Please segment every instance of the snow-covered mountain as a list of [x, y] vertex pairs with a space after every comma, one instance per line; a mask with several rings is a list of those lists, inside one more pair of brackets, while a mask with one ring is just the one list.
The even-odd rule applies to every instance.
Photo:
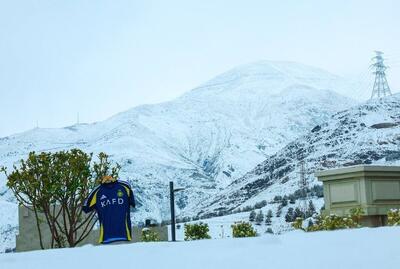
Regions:
[[299, 161], [304, 158], [309, 179], [311, 185], [318, 184], [314, 175], [315, 171], [324, 169], [363, 164], [400, 164], [400, 93], [386, 98], [373, 100], [335, 114], [324, 123], [314, 126], [308, 134], [293, 141], [258, 165], [247, 174], [233, 181], [226, 189], [216, 196], [198, 206], [204, 208], [202, 215], [220, 211], [228, 211], [264, 200], [271, 201], [275, 195], [283, 195], [292, 193], [299, 188]]
[[[136, 220], [142, 220], [147, 217], [153, 217], [159, 220], [168, 214], [168, 183], [171, 179], [186, 189], [177, 199], [178, 208], [199, 211], [198, 206], [201, 202], [219, 194], [236, 179], [241, 177], [255, 166], [296, 138], [307, 133], [314, 126], [325, 123], [332, 114], [351, 106], [355, 102], [334, 91], [344, 92], [349, 86], [341, 78], [319, 69], [295, 63], [264, 61], [237, 67], [190, 91], [184, 95], [170, 102], [153, 105], [140, 106], [114, 116], [106, 121], [90, 124], [83, 124], [57, 129], [36, 129], [0, 139], [0, 164], [10, 167], [18, 160], [27, 156], [29, 151], [53, 151], [78, 147], [88, 152], [98, 152], [103, 151], [111, 155], [114, 160], [122, 165], [121, 178], [132, 182], [140, 206], [136, 215]], [[0, 175], [0, 201], [14, 202], [12, 195], [5, 186], [5, 177]]]

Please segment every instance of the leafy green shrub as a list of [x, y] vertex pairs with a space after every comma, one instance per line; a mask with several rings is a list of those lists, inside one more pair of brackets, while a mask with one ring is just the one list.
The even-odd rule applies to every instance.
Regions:
[[257, 236], [257, 234], [255, 230], [251, 224], [247, 222], [237, 222], [231, 226], [233, 230], [233, 236], [234, 238], [245, 237], [253, 237]]
[[303, 231], [303, 218], [299, 217], [298, 216], [292, 224], [292, 227], [295, 229], [302, 229]]
[[[86, 215], [82, 214], [82, 207], [90, 192], [105, 175], [117, 179], [121, 167], [117, 164], [113, 165], [106, 153], [99, 153], [97, 162], [93, 159], [93, 153], [87, 153], [79, 149], [72, 149], [67, 151], [49, 152], [30, 152], [26, 159], [21, 160], [13, 166], [13, 170], [10, 174], [5, 167], [0, 167], [0, 173], [4, 173], [7, 178], [7, 186], [13, 193], [18, 203], [34, 213], [40, 248], [51, 248], [75, 247], [89, 235], [96, 222], [95, 212]], [[46, 233], [50, 235], [50, 246], [45, 246], [43, 239]], [[43, 214], [46, 218], [41, 218], [39, 214]]]
[[155, 242], [160, 241], [159, 236], [157, 232], [148, 228], [143, 228], [141, 232], [141, 241], [144, 242]]
[[362, 216], [364, 212], [361, 208], [356, 208], [351, 210], [349, 215], [342, 217], [337, 216], [332, 214], [327, 216], [322, 216], [320, 215], [316, 217], [315, 223], [307, 228], [307, 231], [333, 230], [340, 229], [358, 228], [361, 227], [360, 223]]
[[388, 225], [392, 226], [396, 226], [400, 225], [400, 210], [398, 209], [391, 209], [388, 213]]
[[185, 240], [187, 241], [192, 240], [209, 239], [211, 238], [209, 234], [209, 228], [208, 224], [200, 222], [201, 223], [189, 224], [185, 224]]

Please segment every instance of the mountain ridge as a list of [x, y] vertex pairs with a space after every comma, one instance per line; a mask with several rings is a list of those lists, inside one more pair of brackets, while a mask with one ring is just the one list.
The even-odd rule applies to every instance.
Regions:
[[[18, 159], [25, 158], [29, 151], [47, 151], [66, 150], [77, 147], [85, 151], [97, 153], [103, 151], [109, 154], [112, 160], [121, 164], [121, 178], [130, 182], [135, 190], [139, 207], [133, 220], [137, 222], [149, 217], [160, 220], [169, 216], [168, 189], [168, 182], [173, 181], [186, 189], [177, 199], [177, 212], [191, 208], [194, 212], [200, 210], [195, 205], [204, 200], [216, 195], [223, 190], [235, 179], [240, 177], [281, 148], [316, 125], [324, 122], [335, 112], [350, 107], [354, 101], [330, 90], [333, 84], [330, 74], [315, 79], [314, 72], [305, 70], [303, 65], [287, 67], [294, 75], [303, 72], [304, 83], [294, 82], [286, 76], [275, 77], [274, 72], [270, 73], [268, 64], [256, 65], [255, 69], [266, 67], [263, 77], [242, 78], [236, 71], [239, 82], [233, 85], [228, 82], [223, 86], [223, 93], [215, 94], [215, 88], [191, 91], [172, 101], [153, 105], [143, 105], [117, 114], [104, 121], [86, 125], [77, 125], [54, 129], [37, 129], [0, 139], [0, 163], [10, 168]], [[0, 175], [0, 201], [14, 202], [13, 196], [5, 187], [5, 175]]]
[[264, 200], [271, 201], [274, 196], [292, 193], [298, 189], [298, 164], [304, 158], [307, 167], [306, 171], [310, 181], [310, 186], [318, 184], [313, 172], [323, 169], [328, 169], [363, 164], [371, 164], [400, 165], [400, 93], [388, 97], [376, 100], [371, 100], [343, 111], [333, 114], [330, 120], [311, 129], [309, 133], [294, 140], [279, 151], [256, 166], [243, 176], [235, 180], [222, 192], [216, 197], [212, 198], [200, 206], [207, 209], [202, 214], [209, 214], [218, 211], [230, 211]]

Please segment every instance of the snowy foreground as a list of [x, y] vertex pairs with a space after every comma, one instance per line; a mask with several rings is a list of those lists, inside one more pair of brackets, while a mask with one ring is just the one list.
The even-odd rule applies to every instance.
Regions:
[[20, 269], [47, 268], [69, 269], [74, 268], [170, 268], [194, 269], [199, 268], [206, 269], [219, 268], [239, 269], [248, 268], [278, 268], [283, 269], [304, 268], [309, 269], [313, 268], [324, 269], [357, 268], [369, 269], [376, 268], [399, 268], [400, 260], [400, 228], [369, 228], [328, 232], [303, 233], [298, 231], [279, 235], [265, 235], [256, 238], [207, 240], [188, 242], [139, 243], [126, 245], [102, 246], [97, 247], [89, 246], [73, 249], [52, 250], [7, 254], [0, 254], [0, 268], [9, 269], [16, 268]]

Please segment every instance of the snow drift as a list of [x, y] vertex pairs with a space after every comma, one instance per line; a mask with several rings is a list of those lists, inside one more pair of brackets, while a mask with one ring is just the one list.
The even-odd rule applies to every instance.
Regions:
[[387, 269], [398, 268], [400, 261], [399, 246], [400, 228], [385, 227], [387, 228], [370, 228], [325, 232], [306, 233], [302, 232], [292, 232], [281, 235], [265, 235], [255, 238], [207, 240], [187, 242], [141, 243], [127, 245], [105, 246], [96, 247], [86, 246], [80, 248], [37, 251], [22, 253], [0, 254], [0, 263], [2, 268], [13, 269], [29, 268], [36, 269], [57, 268], [61, 269], [80, 268], [147, 268], [184, 269], [188, 268], [195, 269], [199, 268], [216, 269], [226, 268], [235, 269], [249, 268], [256, 269], [272, 268], [289, 269], [297, 268], [318, 269], [349, 269], [359, 268], [368, 269], [383, 268]]

